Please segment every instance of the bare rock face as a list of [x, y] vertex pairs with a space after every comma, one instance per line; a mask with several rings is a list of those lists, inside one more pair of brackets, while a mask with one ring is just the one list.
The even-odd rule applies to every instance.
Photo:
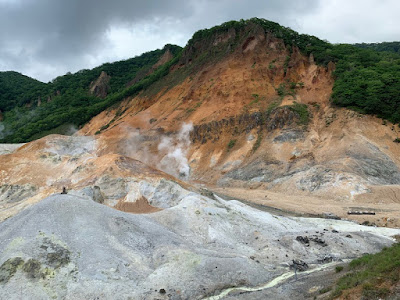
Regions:
[[330, 72], [330, 73], [334, 71], [335, 71], [336, 67], [334, 63], [331, 61], [330, 61], [327, 66], [328, 72]]
[[101, 98], [105, 98], [107, 96], [109, 89], [109, 82], [111, 78], [106, 72], [102, 71], [99, 77], [96, 81], [92, 82], [90, 86], [90, 92], [94, 95]]
[[[287, 107], [281, 107], [269, 112], [256, 112], [249, 114], [243, 114], [238, 116], [232, 117], [218, 121], [213, 121], [208, 123], [204, 123], [200, 125], [195, 125], [193, 129], [190, 133], [190, 135], [192, 142], [200, 141], [204, 143], [213, 138], [218, 140], [223, 131], [233, 131], [232, 134], [237, 134], [249, 133], [253, 128], [266, 129], [270, 132], [287, 127], [294, 124], [299, 120], [299, 115]], [[296, 139], [301, 137], [302, 133], [300, 130], [296, 130], [292, 135], [298, 136], [291, 138]]]
[[129, 87], [135, 84], [141, 80], [145, 77], [151, 74], [159, 67], [163, 65], [169, 61], [173, 58], [173, 55], [169, 49], [168, 50], [164, 52], [164, 53], [156, 63], [148, 70], [143, 70], [138, 72], [134, 79], [133, 79], [125, 86]]
[[168, 50], [164, 52], [164, 53], [161, 57], [157, 62], [157, 63], [152, 66], [152, 71], [153, 71], [162, 65], [166, 63], [172, 59], [173, 57], [173, 55], [170, 50]]

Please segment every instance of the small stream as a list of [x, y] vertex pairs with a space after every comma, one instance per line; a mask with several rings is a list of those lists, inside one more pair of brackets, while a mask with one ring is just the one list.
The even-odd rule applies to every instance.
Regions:
[[[202, 299], [205, 300], [218, 300], [222, 299], [230, 293], [230, 292], [237, 291], [254, 292], [264, 290], [278, 285], [279, 284], [284, 282], [290, 278], [294, 277], [295, 275], [294, 271], [290, 271], [283, 274], [264, 284], [260, 286], [256, 287], [232, 287], [224, 290], [218, 295], [213, 296]], [[298, 273], [300, 276], [303, 275], [309, 274], [326, 269], [335, 265], [339, 262], [332, 262], [327, 264], [326, 264], [313, 269]]]

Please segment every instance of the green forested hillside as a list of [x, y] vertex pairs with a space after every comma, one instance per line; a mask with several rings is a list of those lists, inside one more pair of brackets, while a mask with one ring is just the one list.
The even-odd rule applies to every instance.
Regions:
[[[106, 108], [128, 96], [137, 92], [167, 73], [171, 64], [177, 60], [175, 59], [160, 67], [153, 73], [127, 89], [126, 84], [140, 72], [145, 74], [158, 61], [165, 51], [169, 50], [176, 58], [180, 53], [182, 48], [168, 44], [164, 49], [147, 52], [140, 56], [126, 60], [113, 63], [108, 63], [91, 70], [82, 70], [74, 74], [68, 74], [58, 77], [48, 84], [40, 82], [15, 72], [0, 72], [0, 108], [3, 112], [5, 129], [0, 134], [0, 142], [24, 142], [39, 137], [40, 133], [47, 132], [64, 124], [72, 124], [78, 126], [83, 124]], [[109, 95], [104, 99], [97, 98], [89, 93], [89, 87], [91, 82], [98, 78], [102, 70], [111, 76]], [[37, 107], [39, 96], [43, 105]]]
[[371, 49], [377, 51], [384, 51], [391, 52], [400, 53], [400, 42], [383, 42], [381, 43], [362, 43], [354, 44], [354, 46], [365, 49]]
[[151, 68], [160, 58], [167, 49], [175, 56], [181, 51], [181, 47], [172, 45], [167, 45], [162, 49], [161, 49], [145, 53], [140, 56], [125, 60], [112, 63], [107, 63], [95, 68], [91, 70], [82, 70], [74, 74], [68, 74], [55, 78], [50, 84], [53, 91], [59, 90], [62, 94], [66, 92], [78, 89], [87, 89], [92, 81], [98, 77], [102, 71], [106, 72], [111, 77], [110, 84], [110, 93], [114, 93], [125, 89], [127, 83], [134, 78], [141, 71], [145, 72]]
[[379, 52], [369, 49], [361, 49], [353, 47], [349, 45], [337, 45], [334, 49], [344, 51], [337, 61], [337, 69], [335, 72], [335, 81], [332, 96], [332, 100], [334, 104], [357, 110], [363, 113], [373, 114], [398, 124], [400, 121], [400, 96], [398, 91], [400, 90], [400, 55], [396, 53], [384, 52]]
[[16, 72], [8, 71], [10, 72], [0, 72], [0, 111], [7, 111], [12, 109], [17, 106], [21, 106], [33, 100], [37, 100], [39, 96], [47, 95], [47, 85], [41, 82]]

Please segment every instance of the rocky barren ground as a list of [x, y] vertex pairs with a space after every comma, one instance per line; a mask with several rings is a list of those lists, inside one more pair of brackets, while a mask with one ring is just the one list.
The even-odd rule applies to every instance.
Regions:
[[[9, 154], [1, 155], [3, 191], [1, 198], [0, 249], [0, 299], [19, 299], [26, 295], [34, 299], [254, 299], [266, 297], [278, 291], [283, 298], [310, 298], [323, 286], [317, 274], [327, 277], [326, 282], [333, 282], [332, 272], [335, 266], [366, 253], [375, 253], [394, 242], [393, 236], [400, 234], [400, 230], [359, 225], [350, 221], [280, 216], [256, 209], [235, 200], [223, 200], [209, 191], [197, 188], [131, 158], [117, 154], [102, 153], [101, 145], [94, 137], [76, 137], [50, 136], [25, 145]], [[257, 199], [257, 190], [249, 190], [245, 199]], [[68, 194], [60, 195], [63, 186], [68, 186]], [[240, 198], [246, 191], [232, 193]], [[299, 271], [295, 281], [294, 265]]]
[[[125, 213], [95, 202], [87, 193], [77, 192], [73, 195], [54, 195], [24, 210], [17, 215], [0, 223], [0, 299], [20, 299], [21, 295], [28, 295], [33, 299], [199, 299], [218, 295], [230, 287], [253, 287], [262, 286], [285, 273], [293, 277], [294, 273], [290, 268], [293, 260], [303, 260], [310, 269], [356, 257], [364, 253], [373, 253], [393, 243], [391, 236], [400, 233], [397, 229], [366, 227], [349, 222], [334, 220], [280, 217], [256, 210], [236, 201], [226, 201], [219, 198], [211, 199], [175, 186], [173, 182], [165, 182], [171, 189], [180, 190], [179, 194], [149, 197], [149, 202], [164, 209], [156, 213], [138, 215]], [[242, 299], [253, 299], [252, 292], [231, 297]]]
[[[180, 299], [226, 298], [251, 299], [268, 295], [268, 290], [280, 288], [284, 290], [283, 296], [308, 297], [310, 289], [284, 288], [285, 284], [293, 287], [294, 270], [290, 267], [295, 259], [304, 271], [295, 284], [308, 287], [316, 274], [323, 274], [339, 263], [366, 253], [373, 253], [393, 243], [392, 236], [400, 233], [397, 229], [368, 227], [345, 221], [311, 218], [282, 217], [255, 209], [235, 200], [226, 201], [203, 189], [198, 189], [130, 158], [119, 155], [102, 154], [97, 141], [91, 137], [71, 137], [51, 136], [24, 146], [12, 153], [0, 156], [2, 160], [2, 185], [0, 236], [0, 299], [19, 299], [28, 295], [33, 299]], [[60, 195], [63, 185], [68, 185], [68, 195]], [[117, 209], [135, 213], [122, 212]]]

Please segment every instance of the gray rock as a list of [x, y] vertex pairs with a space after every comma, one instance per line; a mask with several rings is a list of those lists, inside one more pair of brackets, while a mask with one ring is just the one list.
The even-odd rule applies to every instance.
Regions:
[[[0, 224], [0, 299], [20, 299], [20, 294], [28, 295], [33, 299], [129, 299], [152, 299], [166, 297], [173, 299], [200, 299], [233, 286], [249, 286], [260, 285], [288, 271], [285, 265], [289, 257], [301, 258], [306, 256], [308, 266], [327, 254], [334, 253], [340, 259], [357, 256], [361, 252], [373, 253], [394, 242], [388, 235], [400, 234], [400, 230], [384, 228], [366, 227], [348, 222], [334, 220], [278, 217], [249, 207], [237, 201], [225, 201], [217, 197], [213, 200], [201, 195], [178, 189], [173, 190], [168, 182], [164, 182], [162, 189], [147, 192], [160, 204], [164, 202], [165, 210], [147, 215], [136, 215], [124, 213], [92, 201], [87, 197], [57, 194], [43, 200]], [[326, 246], [301, 247], [294, 241], [296, 237], [312, 230], [321, 231], [325, 228], [334, 228], [344, 234], [325, 233], [323, 241], [328, 241]], [[344, 235], [350, 232], [354, 238], [348, 239]], [[180, 200], [171, 200], [173, 194]]]
[[12, 185], [7, 184], [0, 186], [0, 205], [3, 201], [3, 203], [14, 203], [19, 202], [27, 198], [31, 197], [35, 195], [37, 191], [37, 187], [33, 185], [29, 184], [19, 185]]
[[300, 130], [288, 129], [287, 130], [283, 130], [280, 135], [276, 136], [273, 141], [273, 142], [278, 143], [289, 142], [293, 142], [304, 139], [304, 132]]
[[342, 219], [333, 213], [329, 212], [326, 212], [322, 214], [322, 217], [328, 219], [332, 219], [338, 220]]
[[283, 176], [284, 170], [282, 167], [283, 163], [279, 161], [269, 161], [257, 159], [252, 162], [246, 165], [228, 172], [224, 176], [224, 178], [228, 178], [236, 180], [247, 181], [252, 180], [260, 182], [269, 182], [273, 180], [278, 177]]
[[366, 143], [366, 145], [358, 145], [356, 149], [350, 148], [346, 154], [354, 160], [350, 166], [355, 173], [361, 176], [366, 179], [371, 183], [376, 184], [400, 184], [400, 170], [390, 157], [384, 153], [378, 148], [374, 145], [370, 143]]
[[26, 144], [22, 143], [19, 143], [21, 144], [0, 144], [0, 155], [9, 154], [15, 152], [16, 150]]
[[108, 199], [117, 200], [126, 196], [128, 192], [126, 179], [122, 178], [114, 178], [110, 176], [106, 175], [105, 175], [96, 181], [96, 185], [100, 188], [102, 192], [104, 197]]
[[301, 272], [304, 271], [308, 270], [309, 268], [308, 264], [302, 260], [293, 260], [291, 266], [290, 264], [291, 269], [293, 269]]
[[94, 186], [93, 189], [93, 200], [96, 202], [101, 204], [104, 203], [104, 198], [102, 194], [99, 186]]

